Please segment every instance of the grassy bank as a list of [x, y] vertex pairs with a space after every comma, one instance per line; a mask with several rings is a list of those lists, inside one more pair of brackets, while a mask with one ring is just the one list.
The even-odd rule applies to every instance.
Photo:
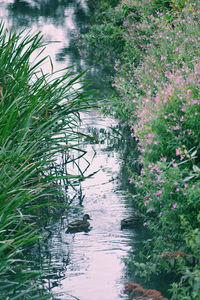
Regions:
[[[171, 288], [171, 299], [199, 299], [200, 289], [200, 270], [199, 266], [200, 254], [200, 203], [199, 199], [200, 191], [200, 111], [199, 88], [199, 20], [198, 1], [187, 0], [183, 1], [176, 0], [172, 1], [156, 0], [152, 1], [123, 0], [115, 7], [111, 7], [107, 1], [100, 1], [106, 9], [97, 9], [97, 23], [86, 36], [87, 42], [100, 53], [98, 57], [111, 57], [116, 71], [113, 83], [118, 95], [105, 101], [104, 111], [128, 123], [130, 127], [130, 133], [138, 142], [138, 146], [141, 153], [139, 163], [142, 167], [140, 175], [134, 173], [133, 169], [129, 168], [131, 184], [135, 185], [137, 189], [137, 196], [134, 200], [144, 217], [144, 225], [151, 231], [153, 238], [148, 240], [140, 253], [135, 253], [127, 263], [135, 269], [137, 274], [146, 278], [149, 283], [152, 276], [158, 276], [169, 273], [175, 278]], [[121, 44], [115, 48], [117, 41]], [[130, 152], [130, 163], [133, 158]], [[113, 28], [110, 34], [108, 28]], [[102, 31], [100, 36], [97, 31]]]
[[[46, 221], [45, 211], [50, 212], [52, 207], [66, 206], [60, 182], [64, 182], [69, 185], [78, 180], [78, 176], [66, 173], [65, 168], [56, 161], [57, 155], [63, 155], [66, 159], [65, 164], [74, 159], [70, 154], [72, 150], [77, 152], [80, 135], [77, 129], [80, 123], [79, 112], [89, 108], [88, 96], [81, 89], [77, 88], [77, 83], [81, 81], [81, 75], [75, 75], [68, 69], [53, 74], [44, 74], [41, 70], [42, 64], [50, 58], [40, 58], [45, 45], [40, 34], [32, 35], [21, 33], [9, 33], [1, 24], [0, 29], [0, 155], [0, 206], [1, 210], [0, 215], [0, 294], [1, 299], [45, 299], [49, 297], [45, 291], [42, 270], [35, 270], [34, 262], [27, 260], [27, 252], [40, 237], [40, 233]], [[47, 272], [51, 272], [49, 268]]]

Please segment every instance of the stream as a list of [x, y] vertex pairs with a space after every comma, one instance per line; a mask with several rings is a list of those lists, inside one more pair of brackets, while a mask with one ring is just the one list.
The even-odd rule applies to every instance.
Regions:
[[[55, 286], [51, 291], [58, 292], [59, 298], [55, 299], [65, 299], [69, 300], [76, 299], [84, 300], [101, 299], [106, 300], [129, 299], [124, 292], [124, 284], [127, 280], [125, 273], [125, 267], [123, 262], [123, 258], [127, 257], [129, 252], [134, 247], [134, 236], [138, 241], [137, 232], [130, 230], [121, 230], [120, 225], [120, 221], [131, 213], [131, 206], [127, 209], [129, 199], [124, 195], [119, 176], [121, 173], [121, 166], [122, 162], [119, 156], [119, 153], [112, 144], [117, 137], [113, 137], [112, 126], [117, 126], [117, 122], [110, 118], [104, 117], [94, 110], [88, 114], [83, 114], [82, 117], [83, 126], [91, 130], [91, 127], [98, 135], [99, 143], [85, 144], [84, 150], [88, 151], [85, 158], [91, 163], [85, 175], [98, 171], [94, 176], [85, 180], [81, 183], [81, 193], [73, 200], [73, 207], [80, 207], [82, 204], [82, 210], [71, 209], [54, 227], [54, 232], [48, 242], [48, 248], [52, 262], [58, 265], [62, 265], [63, 260], [67, 262], [60, 278], [55, 280]], [[88, 213], [92, 219], [90, 222], [92, 229], [87, 233], [83, 232], [75, 233], [65, 233], [69, 221], [77, 218], [81, 219], [84, 213]], [[105, 139], [105, 135], [109, 134], [110, 129], [110, 139]], [[83, 168], [84, 162], [81, 163]]]
[[[144, 233], [131, 230], [121, 230], [120, 221], [131, 214], [133, 210], [130, 199], [125, 192], [128, 179], [123, 170], [123, 160], [121, 155], [125, 148], [126, 139], [121, 132], [118, 122], [109, 117], [105, 117], [95, 110], [81, 114], [83, 131], [97, 137], [93, 142], [85, 142], [83, 148], [87, 153], [84, 159], [80, 163], [80, 168], [87, 168], [87, 161], [89, 165], [85, 175], [96, 173], [91, 177], [81, 182], [73, 202], [74, 208], [65, 213], [50, 229], [51, 234], [48, 240], [43, 256], [55, 265], [57, 276], [46, 278], [46, 288], [55, 294], [54, 299], [71, 300], [75, 299], [84, 300], [110, 300], [129, 299], [124, 290], [124, 285], [128, 278], [124, 261], [128, 256], [130, 251], [134, 249], [142, 238]], [[0, 16], [4, 21], [7, 28], [25, 29], [32, 32], [42, 31], [45, 41], [57, 41], [47, 46], [44, 55], [50, 55], [56, 70], [73, 65], [76, 71], [87, 69], [87, 64], [76, 51], [73, 51], [73, 37], [87, 28], [90, 11], [86, 1], [82, 0], [4, 0], [0, 0]], [[92, 228], [88, 233], [82, 232], [74, 234], [66, 233], [66, 228], [69, 221], [82, 217], [87, 212], [92, 218], [91, 224]], [[105, 79], [103, 85], [101, 79], [105, 75], [94, 67], [89, 74], [93, 83], [93, 88], [101, 83], [101, 89], [106, 93], [109, 89]], [[48, 65], [43, 65], [44, 69], [48, 72]], [[133, 274], [131, 279], [135, 279]]]

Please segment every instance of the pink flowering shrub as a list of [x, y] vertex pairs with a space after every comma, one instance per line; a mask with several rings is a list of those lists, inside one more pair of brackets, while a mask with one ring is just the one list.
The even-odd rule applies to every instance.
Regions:
[[[185, 274], [185, 271], [188, 267], [191, 271], [184, 288], [182, 282], [178, 285], [174, 284], [173, 295], [172, 299], [182, 299], [181, 295], [192, 296], [196, 300], [200, 292], [194, 283], [199, 270], [198, 265], [200, 260], [198, 253], [200, 237], [200, 197], [200, 153], [200, 127], [199, 66], [199, 30], [197, 1], [184, 1], [184, 5], [176, 1], [172, 1], [174, 8], [174, 14], [171, 22], [165, 12], [158, 11], [157, 14], [143, 15], [138, 23], [131, 23], [131, 15], [124, 24], [127, 28], [126, 45], [122, 59], [116, 63], [116, 69], [115, 86], [120, 93], [122, 105], [129, 108], [128, 120], [134, 130], [134, 136], [138, 142], [138, 146], [141, 152], [140, 158], [143, 168], [139, 177], [132, 174], [138, 193], [138, 205], [146, 217], [145, 226], [153, 232], [154, 237], [151, 244], [145, 246], [152, 255], [146, 254], [143, 258], [148, 256], [149, 260], [145, 260], [146, 271], [152, 274], [166, 272], [173, 272], [173, 267], [180, 276]], [[177, 259], [172, 263], [158, 259], [159, 254], [164, 249], [170, 252], [177, 251], [182, 251], [190, 255], [186, 258]], [[144, 269], [144, 264], [141, 264], [141, 274], [145, 274]], [[136, 266], [140, 269], [140, 262]], [[130, 0], [129, 3], [137, 3]], [[153, 210], [154, 216], [150, 215]], [[137, 4], [140, 10], [141, 5]]]
[[[114, 116], [128, 123], [130, 127], [130, 135], [137, 141], [140, 154], [141, 175], [135, 174], [130, 167], [129, 185], [136, 185], [137, 193], [137, 204], [143, 213], [144, 217], [144, 226], [152, 232], [153, 237], [143, 246], [144, 252], [140, 251], [139, 262], [134, 256], [132, 263], [140, 275], [147, 277], [164, 272], [173, 272], [181, 279], [173, 284], [171, 300], [193, 299], [198, 300], [200, 292], [199, 282], [200, 274], [200, 259], [199, 255], [200, 237], [200, 117], [199, 76], [200, 72], [199, 55], [199, 9], [197, 0], [173, 0], [169, 1], [161, 0], [121, 0], [113, 15], [120, 13], [122, 23], [120, 23], [120, 32], [123, 43], [123, 48], [115, 60], [115, 74], [113, 86], [117, 91], [118, 95], [106, 102], [107, 111]], [[161, 256], [163, 252], [170, 253], [186, 253], [186, 256]], [[134, 155], [130, 154], [130, 163], [135, 159]]]
[[189, 74], [186, 74], [187, 67], [186, 67], [173, 73], [167, 73], [167, 82], [163, 82], [158, 86], [158, 90], [148, 103], [144, 104], [144, 100], [138, 111], [138, 120], [135, 126], [135, 133], [139, 138], [140, 142], [139, 143], [141, 148], [145, 149], [144, 154], [146, 160], [155, 162], [163, 156], [168, 158], [168, 160], [177, 159], [179, 158], [175, 155], [176, 150], [184, 146], [188, 149], [199, 147], [200, 133], [200, 103], [199, 94], [198, 69], [199, 65], [197, 64]]

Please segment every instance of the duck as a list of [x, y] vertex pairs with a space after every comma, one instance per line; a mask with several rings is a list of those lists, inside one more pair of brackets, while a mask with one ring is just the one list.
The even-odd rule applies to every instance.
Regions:
[[128, 217], [122, 220], [121, 221], [121, 229], [128, 228], [133, 228], [131, 227], [136, 226], [140, 224], [141, 224], [142, 219], [140, 214], [138, 213], [135, 214], [135, 215]]
[[85, 231], [85, 232], [89, 231], [90, 226], [90, 222], [89, 224], [88, 220], [92, 220], [88, 214], [84, 214], [83, 219], [81, 220], [77, 220], [73, 221], [68, 224], [68, 229], [67, 227], [66, 233], [78, 232]]

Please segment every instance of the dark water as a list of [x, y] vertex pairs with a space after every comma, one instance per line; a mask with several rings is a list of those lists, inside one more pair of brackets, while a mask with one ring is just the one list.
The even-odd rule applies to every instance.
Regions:
[[[131, 200], [124, 193], [128, 180], [127, 176], [123, 171], [123, 153], [127, 152], [127, 146], [126, 139], [120, 131], [120, 127], [116, 121], [95, 111], [81, 115], [83, 123], [81, 129], [97, 138], [91, 143], [85, 141], [84, 148], [87, 152], [85, 159], [80, 161], [79, 167], [86, 170], [85, 175], [98, 171], [92, 178], [86, 179], [78, 187], [74, 187], [74, 197], [73, 206], [81, 208], [63, 212], [63, 216], [49, 228], [50, 233], [45, 249], [41, 249], [41, 255], [55, 265], [56, 275], [46, 279], [46, 288], [53, 292], [57, 293], [56, 299], [70, 300], [74, 299], [87, 300], [110, 300], [129, 299], [124, 292], [124, 284], [127, 280], [123, 259], [128, 257], [129, 251], [134, 249], [143, 237], [143, 233], [129, 230], [120, 230], [120, 220], [131, 214], [133, 209], [130, 204]], [[44, 55], [51, 55], [55, 70], [73, 65], [76, 71], [80, 71], [88, 67], [87, 63], [76, 49], [75, 38], [79, 33], [86, 31], [91, 13], [86, 0], [16, 0], [0, 1], [0, 16], [4, 21], [6, 27], [10, 28], [31, 30], [33, 32], [41, 31], [44, 36], [45, 41], [57, 41], [46, 47]], [[65, 234], [68, 221], [81, 216], [87, 212], [92, 218], [92, 230], [87, 233]], [[108, 79], [110, 74], [101, 73], [107, 68], [99, 69], [93, 66], [88, 73], [94, 87], [101, 88], [103, 95], [109, 90]], [[46, 63], [43, 67], [46, 72], [50, 71], [51, 66]], [[134, 281], [134, 273], [130, 277]]]

